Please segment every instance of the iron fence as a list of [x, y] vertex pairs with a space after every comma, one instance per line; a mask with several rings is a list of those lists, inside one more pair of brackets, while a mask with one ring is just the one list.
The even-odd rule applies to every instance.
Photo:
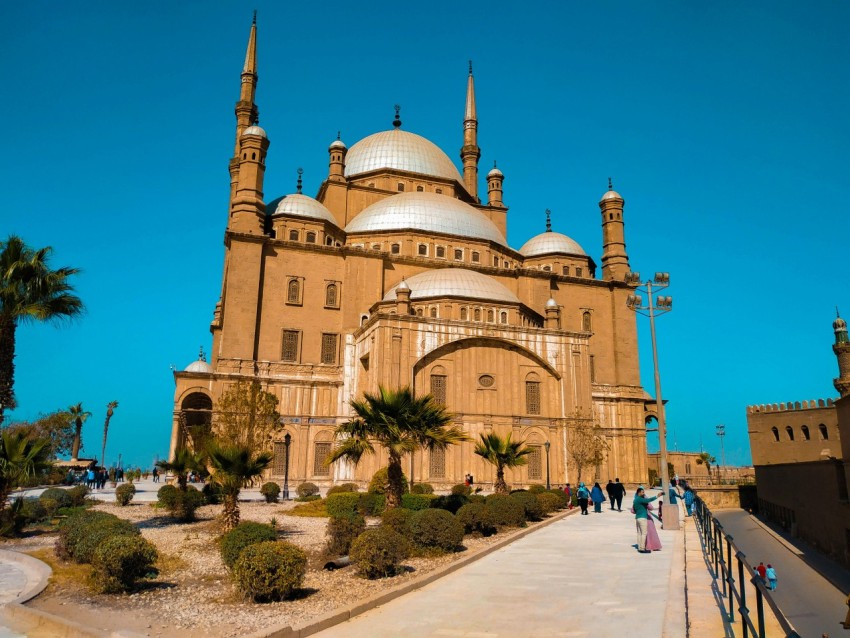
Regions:
[[[786, 638], [801, 638], [773, 600], [764, 582], [746, 559], [745, 554], [736, 547], [733, 537], [726, 533], [722, 525], [714, 516], [702, 500], [698, 496], [694, 503], [694, 517], [700, 534], [703, 551], [715, 578], [721, 582], [721, 593], [724, 600], [724, 613], [731, 624], [736, 622], [735, 605], [738, 613], [743, 638], [753, 637], [766, 638], [765, 611], [765, 601], [773, 612]], [[756, 607], [754, 617], [751, 609], [747, 607], [747, 589], [743, 586], [748, 580], [755, 589]]]

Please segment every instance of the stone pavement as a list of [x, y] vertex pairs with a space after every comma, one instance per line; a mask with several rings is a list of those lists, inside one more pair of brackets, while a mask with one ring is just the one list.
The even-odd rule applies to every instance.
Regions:
[[616, 636], [627, 632], [630, 638], [682, 637], [686, 635], [685, 617], [683, 532], [658, 530], [664, 549], [650, 554], [637, 554], [634, 517], [628, 512], [609, 511], [606, 504], [602, 514], [571, 515], [529, 535], [437, 581], [348, 621], [315, 635], [324, 638], [356, 638], [456, 636], [470, 638]]

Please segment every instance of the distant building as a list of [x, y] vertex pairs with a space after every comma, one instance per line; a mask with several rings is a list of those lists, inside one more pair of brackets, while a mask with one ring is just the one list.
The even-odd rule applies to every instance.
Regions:
[[839, 376], [833, 382], [840, 395], [839, 400], [823, 399], [747, 406], [747, 418], [752, 456], [755, 468], [760, 514], [790, 531], [840, 562], [850, 566], [850, 504], [848, 500], [850, 453], [850, 341], [845, 321], [838, 316], [833, 325], [835, 340], [833, 348], [838, 360]]
[[[707, 465], [696, 462], [700, 457], [700, 453], [694, 452], [672, 452], [668, 450], [667, 455], [668, 464], [672, 464], [674, 473], [680, 478], [695, 486], [704, 486], [717, 483], [721, 480], [735, 482], [750, 482], [755, 479], [754, 469], [751, 465], [738, 467], [726, 466], [722, 468], [715, 463], [711, 463], [711, 477]], [[655, 471], [656, 475], [660, 477], [660, 453], [648, 453], [648, 467], [650, 471]]]

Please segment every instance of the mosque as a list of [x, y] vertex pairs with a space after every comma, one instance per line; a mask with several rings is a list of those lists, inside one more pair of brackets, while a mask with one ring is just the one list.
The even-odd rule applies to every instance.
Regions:
[[364, 457], [359, 466], [325, 463], [337, 425], [351, 418], [350, 401], [379, 388], [409, 386], [417, 393], [431, 393], [474, 440], [442, 451], [419, 451], [404, 463], [413, 479], [444, 487], [460, 482], [468, 472], [484, 486], [494, 480], [492, 467], [472, 452], [480, 433], [495, 431], [524, 441], [533, 450], [527, 465], [507, 473], [514, 486], [545, 482], [547, 470], [554, 485], [577, 479], [569, 451], [570, 430], [580, 424], [597, 424], [608, 445], [603, 463], [583, 472], [583, 480], [618, 478], [629, 484], [647, 479], [646, 421], [654, 417], [655, 405], [640, 384], [636, 319], [626, 302], [634, 287], [625, 281], [629, 268], [625, 239], [624, 199], [610, 187], [599, 200], [602, 234], [600, 266], [578, 243], [550, 226], [517, 249], [507, 243], [508, 208], [503, 201], [505, 176], [495, 165], [480, 181], [475, 88], [471, 65], [467, 82], [459, 167], [434, 143], [403, 128], [397, 108], [392, 126], [347, 146], [340, 138], [328, 146], [328, 173], [314, 198], [298, 192], [265, 200], [263, 186], [271, 138], [257, 123], [256, 19], [251, 28], [236, 110], [236, 144], [230, 164], [231, 188], [223, 282], [211, 325], [212, 349], [209, 363], [203, 356], [176, 374], [171, 451], [192, 445], [193, 431], [209, 426], [214, 404], [223, 391], [238, 380], [255, 380], [278, 398], [281, 423], [274, 441], [270, 480], [282, 480], [287, 464], [290, 483], [366, 482], [387, 460], [381, 456]]

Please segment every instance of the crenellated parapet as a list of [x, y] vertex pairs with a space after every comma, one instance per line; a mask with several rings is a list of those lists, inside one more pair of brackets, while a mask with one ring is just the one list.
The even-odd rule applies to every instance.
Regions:
[[782, 412], [833, 407], [834, 403], [832, 398], [783, 403], [763, 404], [747, 406], [747, 414], [752, 414], [770, 412]]

